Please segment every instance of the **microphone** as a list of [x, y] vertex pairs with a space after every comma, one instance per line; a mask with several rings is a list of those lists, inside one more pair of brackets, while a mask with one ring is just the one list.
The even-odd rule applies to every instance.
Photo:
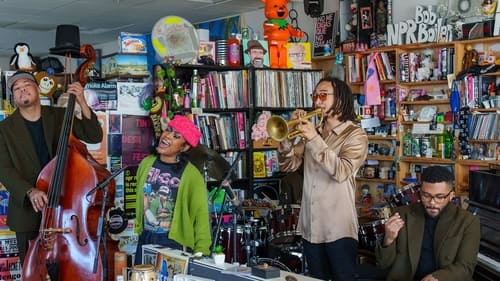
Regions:
[[228, 180], [224, 180], [221, 184], [222, 187], [225, 191], [229, 198], [232, 202], [235, 207], [236, 205], [236, 207], [240, 205], [240, 202], [238, 198], [235, 194], [233, 190], [230, 185], [229, 181]]

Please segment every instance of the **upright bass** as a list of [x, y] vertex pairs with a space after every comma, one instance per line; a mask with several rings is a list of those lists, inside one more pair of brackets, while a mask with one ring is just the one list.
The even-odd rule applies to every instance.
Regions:
[[[22, 279], [26, 281], [57, 280], [102, 280], [106, 275], [103, 269], [107, 266], [103, 261], [109, 259], [115, 252], [102, 255], [108, 251], [97, 246], [98, 221], [99, 213], [104, 204], [106, 209], [111, 207], [114, 201], [115, 185], [114, 181], [110, 181], [105, 193], [102, 189], [95, 192], [95, 187], [111, 176], [110, 172], [96, 162], [87, 150], [84, 144], [71, 135], [75, 99], [74, 95], [69, 95], [66, 111], [57, 149], [57, 155], [42, 170], [37, 180], [36, 188], [47, 193], [48, 197], [48, 203], [42, 214], [42, 219], [38, 237], [30, 242], [22, 270]], [[86, 76], [95, 62], [95, 51], [91, 45], [82, 45], [80, 51], [82, 56], [88, 59], [78, 67], [77, 75], [83, 87], [87, 81]], [[111, 276], [105, 279], [113, 280]]]

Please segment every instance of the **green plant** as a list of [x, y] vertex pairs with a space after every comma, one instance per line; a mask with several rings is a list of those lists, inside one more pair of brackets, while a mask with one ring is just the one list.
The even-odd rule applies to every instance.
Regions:
[[224, 253], [224, 249], [222, 245], [218, 244], [220, 245], [216, 245], [213, 251], [214, 254], [222, 254]]

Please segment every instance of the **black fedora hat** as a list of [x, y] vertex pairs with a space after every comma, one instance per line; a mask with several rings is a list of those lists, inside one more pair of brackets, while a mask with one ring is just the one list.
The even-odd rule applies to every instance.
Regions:
[[51, 54], [65, 56], [80, 57], [80, 38], [79, 27], [74, 25], [58, 25], [56, 32], [55, 47], [49, 49]]

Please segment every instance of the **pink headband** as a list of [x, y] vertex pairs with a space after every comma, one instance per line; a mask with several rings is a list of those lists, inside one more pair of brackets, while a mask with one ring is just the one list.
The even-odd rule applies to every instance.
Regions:
[[197, 146], [201, 137], [201, 133], [192, 121], [186, 117], [182, 115], [177, 115], [167, 124], [181, 134], [188, 144], [189, 144], [193, 147]]

